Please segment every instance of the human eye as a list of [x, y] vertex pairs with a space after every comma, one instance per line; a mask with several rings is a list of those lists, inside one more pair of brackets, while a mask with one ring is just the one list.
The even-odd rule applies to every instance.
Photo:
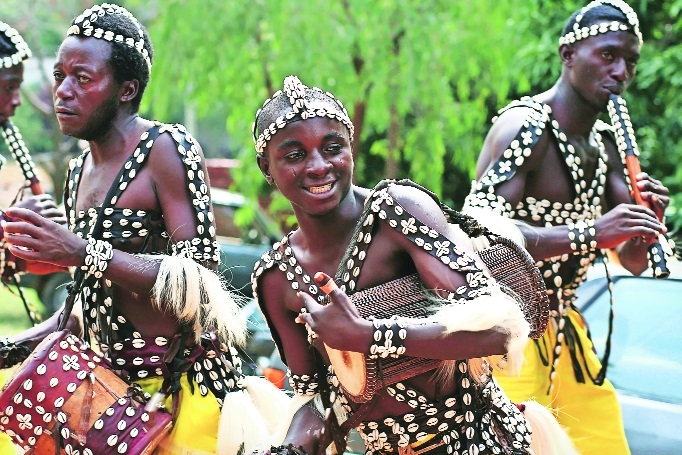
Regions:
[[626, 59], [626, 62], [629, 67], [634, 68], [636, 67], [638, 63], [638, 59], [634, 58], [628, 58], [630, 59]]
[[612, 61], [613, 59], [613, 54], [608, 50], [603, 50], [601, 54], [603, 58], [609, 61]]
[[326, 145], [325, 149], [328, 153], [332, 154], [336, 154], [340, 153], [343, 149], [343, 145], [335, 142], [329, 143], [331, 144]]
[[294, 149], [285, 153], [283, 156], [286, 161], [292, 162], [300, 160], [304, 155], [304, 152], [300, 149]]
[[78, 82], [82, 84], [85, 84], [91, 81], [91, 80], [88, 76], [82, 75], [78, 75], [77, 78]]
[[60, 81], [64, 79], [63, 73], [62, 73], [59, 71], [53, 71], [53, 76], [56, 81]]

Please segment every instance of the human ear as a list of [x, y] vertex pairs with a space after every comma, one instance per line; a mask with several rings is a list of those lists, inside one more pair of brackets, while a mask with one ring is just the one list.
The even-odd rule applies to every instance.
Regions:
[[133, 100], [137, 96], [139, 89], [139, 82], [136, 78], [132, 80], [123, 82], [120, 89], [120, 99], [119, 97], [120, 102], [129, 102]]
[[559, 54], [563, 64], [570, 67], [573, 63], [573, 60], [576, 50], [573, 46], [566, 44], [562, 44], [559, 48]]
[[274, 185], [274, 180], [271, 175], [269, 169], [269, 161], [263, 154], [259, 153], [256, 155], [257, 163], [267, 182], [271, 185]]

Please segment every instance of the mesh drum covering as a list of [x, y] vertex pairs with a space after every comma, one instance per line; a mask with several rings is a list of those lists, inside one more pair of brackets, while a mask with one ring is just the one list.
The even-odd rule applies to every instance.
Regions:
[[527, 251], [516, 243], [504, 237], [496, 236], [491, 241], [491, 246], [477, 253], [489, 269], [492, 275], [499, 283], [505, 287], [507, 292], [511, 290], [517, 297], [517, 302], [520, 306], [526, 319], [530, 325], [530, 338], [537, 339], [545, 332], [549, 318], [549, 301], [543, 279], [533, 260]]
[[[549, 303], [544, 282], [534, 262], [526, 250], [507, 238], [496, 236], [489, 236], [490, 246], [477, 253], [489, 269], [492, 275], [508, 294], [513, 294], [530, 326], [530, 338], [538, 338], [544, 333], [549, 319]], [[357, 403], [363, 403], [369, 401], [378, 389], [434, 369], [441, 364], [441, 360], [402, 356], [398, 358], [370, 359], [360, 353], [334, 350], [327, 347], [327, 351], [342, 389], [351, 400]], [[363, 318], [388, 318], [394, 315], [410, 318], [426, 318], [433, 312], [434, 306], [423, 287], [418, 274], [414, 274], [354, 293], [349, 297]]]

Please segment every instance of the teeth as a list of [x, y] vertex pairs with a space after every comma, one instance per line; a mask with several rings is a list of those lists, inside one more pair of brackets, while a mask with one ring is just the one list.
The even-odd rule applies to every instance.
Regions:
[[318, 194], [326, 192], [330, 190], [332, 186], [332, 184], [331, 183], [326, 185], [317, 187], [310, 187], [309, 189], [311, 193]]

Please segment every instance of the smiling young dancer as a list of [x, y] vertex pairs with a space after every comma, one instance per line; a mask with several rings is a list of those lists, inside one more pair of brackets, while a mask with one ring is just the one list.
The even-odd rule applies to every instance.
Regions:
[[586, 324], [573, 304], [576, 290], [602, 249], [614, 249], [622, 265], [634, 274], [641, 274], [647, 267], [647, 243], [642, 239], [655, 237], [667, 230], [659, 220], [669, 202], [668, 189], [645, 173], [637, 175], [637, 186], [655, 211], [634, 204], [624, 176], [624, 168], [608, 125], [597, 119], [606, 111], [610, 96], [623, 94], [634, 78], [642, 41], [636, 13], [621, 0], [592, 2], [572, 15], [564, 27], [558, 51], [563, 71], [554, 86], [544, 93], [518, 100], [501, 110], [485, 141], [478, 163], [477, 178], [465, 206], [491, 209], [499, 214], [526, 222], [521, 225], [528, 250], [537, 261], [544, 276], [553, 311], [553, 322], [543, 337], [528, 344], [521, 376], [515, 377], [497, 376], [500, 383], [512, 400], [535, 399], [558, 410], [559, 420], [564, 426], [582, 454], [629, 454], [615, 391], [593, 349]]
[[[329, 93], [303, 85], [297, 77], [291, 75], [284, 80], [284, 90], [274, 94], [257, 114], [254, 129], [258, 164], [267, 181], [289, 199], [299, 226], [257, 262], [253, 277], [254, 291], [283, 359], [289, 368], [290, 383], [296, 393], [293, 420], [282, 447], [272, 449], [277, 452], [301, 448], [309, 453], [323, 453], [330, 441], [336, 451], [342, 452], [348, 427], [357, 427], [365, 443], [367, 453], [487, 453], [528, 454], [532, 433], [522, 412], [506, 398], [492, 378], [488, 356], [508, 354], [513, 359], [524, 344], [530, 327], [516, 301], [500, 289], [469, 246], [470, 240], [463, 230], [471, 230], [474, 221], [450, 211], [456, 225], [444, 212], [435, 195], [408, 181], [384, 181], [372, 190], [352, 185], [354, 163], [352, 157], [353, 125], [341, 103]], [[404, 365], [401, 379], [374, 392], [360, 408], [343, 389], [328, 357], [327, 348], [365, 354], [370, 359], [417, 359], [421, 367]], [[408, 290], [407, 280], [417, 274], [419, 288], [431, 289], [431, 298], [420, 302], [426, 319], [410, 319], [397, 313], [397, 300], [378, 299], [371, 311], [387, 310], [391, 316], [372, 319], [362, 318], [347, 296], [363, 290]], [[331, 303], [320, 305], [330, 293]], [[328, 277], [336, 275], [339, 288]]]

